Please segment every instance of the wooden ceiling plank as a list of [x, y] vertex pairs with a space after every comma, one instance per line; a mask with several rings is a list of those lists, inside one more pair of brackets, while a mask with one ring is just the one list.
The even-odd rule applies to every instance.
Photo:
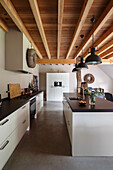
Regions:
[[[37, 60], [37, 64], [63, 64], [61, 65], [68, 64], [75, 64], [76, 63], [76, 59], [40, 59], [42, 60], [38, 59]], [[111, 61], [107, 59], [102, 59], [102, 63], [110, 64]], [[113, 63], [113, 62], [112, 61], [112, 63]]]
[[6, 0], [0, 0], [0, 2], [10, 16], [14, 22], [20, 30], [20, 31], [24, 33], [32, 45], [36, 51], [37, 54], [40, 59], [42, 59], [43, 58], [37, 47], [34, 42], [26, 28], [23, 23], [17, 12], [14, 7], [12, 3], [10, 2], [12, 1]]
[[[112, 26], [100, 37], [99, 38], [94, 44], [94, 46], [98, 46], [102, 44], [108, 40], [106, 39], [110, 39], [108, 38], [113, 37], [113, 26]], [[88, 55], [88, 50], [84, 53], [83, 57], [87, 57], [89, 54]], [[99, 50], [100, 52], [100, 49]]]
[[104, 58], [105, 59], [109, 59], [113, 58], [113, 53], [109, 55]]
[[1, 28], [6, 32], [8, 32], [8, 27], [7, 26], [1, 18], [0, 20], [0, 28]]
[[71, 52], [74, 46], [77, 39], [82, 28], [87, 16], [92, 5], [94, 1], [95, 0], [85, 0], [81, 11], [80, 16], [78, 20], [77, 25], [75, 29], [73, 37], [69, 47], [68, 51], [66, 55], [66, 59], [68, 59]]
[[30, 5], [34, 16], [35, 20], [37, 24], [37, 26], [39, 30], [43, 43], [46, 51], [49, 59], [51, 58], [50, 52], [47, 41], [45, 33], [42, 22], [39, 9], [37, 0], [29, 0]]
[[98, 52], [95, 53], [99, 55], [103, 53], [112, 47], [113, 47], [113, 39], [107, 43], [102, 47], [100, 48]]
[[64, 0], [58, 0], [58, 31], [57, 44], [57, 59], [59, 59], [60, 53], [60, 48], [61, 40], [62, 26], [63, 15], [64, 5]]
[[113, 47], [111, 47], [111, 48], [107, 50], [101, 54], [100, 55], [101, 58], [104, 58], [109, 55], [113, 53]]
[[[102, 14], [97, 21], [94, 26], [94, 34], [95, 36], [98, 32], [110, 17], [113, 13], [113, 0], [110, 0], [109, 4], [107, 6]], [[82, 48], [85, 48], [91, 40], [92, 38], [92, 28], [91, 30], [86, 38], [84, 39], [83, 44], [78, 50], [77, 55], [76, 53], [75, 58], [79, 55], [80, 55], [80, 54], [82, 50]]]

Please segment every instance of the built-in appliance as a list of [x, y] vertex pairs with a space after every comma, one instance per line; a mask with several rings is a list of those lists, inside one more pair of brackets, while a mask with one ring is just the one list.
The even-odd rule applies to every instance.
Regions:
[[30, 119], [33, 119], [36, 113], [36, 97], [32, 98], [30, 100]]
[[57, 87], [62, 87], [62, 82], [56, 82], [55, 80], [54, 85], [55, 87], [59, 86]]

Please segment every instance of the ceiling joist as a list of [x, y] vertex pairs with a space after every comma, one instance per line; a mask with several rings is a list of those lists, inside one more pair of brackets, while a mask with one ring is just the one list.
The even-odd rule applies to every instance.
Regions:
[[34, 42], [31, 37], [29, 33], [23, 23], [17, 12], [14, 7], [12, 3], [10, 2], [12, 1], [6, 0], [0, 0], [0, 2], [10, 16], [19, 29], [19, 30], [25, 34], [29, 41], [32, 45], [36, 51], [37, 54], [40, 59], [42, 59], [42, 56]]
[[76, 41], [82, 28], [88, 14], [93, 2], [95, 1], [93, 0], [85, 0], [81, 11], [80, 16], [78, 20], [77, 25], [75, 29], [73, 37], [70, 45], [68, 51], [66, 55], [66, 59], [68, 59], [73, 47], [74, 47]]
[[45, 33], [42, 22], [39, 9], [37, 0], [29, 0], [30, 5], [35, 19], [37, 25], [42, 39], [45, 49], [49, 59], [51, 58], [50, 52], [47, 41]]
[[[98, 32], [110, 17], [113, 13], [113, 0], [110, 0], [109, 4], [108, 5], [105, 9], [104, 11], [97, 21], [94, 26], [94, 34], [95, 36]], [[77, 55], [76, 53], [75, 58], [79, 55], [80, 55], [80, 54], [82, 50], [82, 48], [85, 48], [91, 40], [92, 36], [92, 30], [91, 30], [88, 35], [83, 42], [83, 45], [79, 47], [81, 48], [78, 49]]]
[[103, 58], [113, 53], [113, 47], [107, 50], [101, 54], [100, 55], [101, 58]]
[[[113, 37], [113, 26], [112, 26], [100, 37], [99, 38], [94, 44], [94, 46], [98, 46], [102, 44], [106, 41], [108, 40], [106, 39], [110, 39], [108, 38]], [[89, 54], [88, 55], [88, 50], [84, 53], [83, 57], [87, 57]], [[100, 48], [99, 51], [100, 53]]]
[[113, 58], [113, 53], [109, 55], [104, 58], [105, 59], [109, 59]]
[[64, 4], [64, 0], [58, 0], [58, 31], [57, 44], [57, 59], [59, 59], [60, 53], [60, 48], [61, 40], [62, 26], [63, 14]]
[[103, 53], [112, 47], [113, 47], [113, 40], [110, 41], [101, 48], [100, 48], [98, 52], [95, 53], [99, 55]]
[[[76, 59], [66, 59], [68, 60], [64, 59], [41, 59], [43, 60], [37, 59], [37, 64], [64, 64], [62, 65], [67, 64], [75, 64], [76, 63]], [[106, 59], [102, 59], [102, 63], [105, 64], [103, 63], [108, 64], [110, 64], [112, 62], [113, 64], [113, 61]]]
[[0, 28], [1, 28], [6, 32], [8, 32], [8, 28], [6, 24], [4, 23], [2, 19], [0, 19]]

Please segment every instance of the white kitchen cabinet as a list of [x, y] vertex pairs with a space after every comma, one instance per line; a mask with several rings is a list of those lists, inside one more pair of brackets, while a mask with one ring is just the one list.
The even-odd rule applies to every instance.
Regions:
[[27, 129], [28, 128], [30, 128], [30, 121], [29, 102], [28, 102], [20, 108], [11, 114], [1, 121], [0, 122], [0, 170], [1, 170], [13, 152], [16, 147], [23, 136]]
[[11, 134], [15, 127], [15, 112], [13, 113], [2, 120], [0, 122], [0, 144], [2, 144], [5, 139]]
[[43, 97], [44, 93], [43, 92], [39, 93], [36, 97], [36, 113], [35, 117], [36, 119], [39, 112], [40, 112], [43, 106], [43, 99], [44, 101]]
[[27, 64], [26, 59], [26, 55], [27, 49], [31, 47], [30, 43], [24, 34], [19, 31], [15, 29], [9, 29], [8, 33], [6, 33], [6, 51], [5, 66], [6, 70], [16, 71], [20, 71], [33, 73], [33, 69], [28, 67]]
[[69, 136], [71, 144], [72, 144], [72, 112], [67, 102], [65, 101], [63, 101], [63, 107], [64, 113], [66, 124], [68, 131]]
[[[26, 118], [28, 122], [28, 125], [30, 125], [30, 119], [29, 119], [29, 102], [18, 109], [18, 110], [16, 110], [16, 114], [15, 114], [15, 126], [18, 126], [19, 124], [22, 123]], [[26, 117], [27, 117], [27, 118]]]
[[6, 138], [4, 142], [0, 145], [0, 170], [2, 170], [3, 167], [11, 155], [14, 150], [14, 146], [15, 146], [13, 142], [14, 138], [14, 134], [12, 133], [11, 135]]
[[[63, 93], [65, 92], [69, 92], [69, 73], [47, 73], [46, 76], [46, 95], [47, 95], [46, 97], [47, 101], [62, 101], [63, 99]], [[55, 87], [54, 82], [61, 82], [61, 86], [56, 86]]]

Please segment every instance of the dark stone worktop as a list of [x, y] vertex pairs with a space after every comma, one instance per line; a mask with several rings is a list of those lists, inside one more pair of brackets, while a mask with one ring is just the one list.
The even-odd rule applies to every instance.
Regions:
[[79, 104], [79, 100], [71, 100], [68, 98], [73, 97], [78, 97], [76, 94], [72, 93], [64, 93], [64, 97], [65, 97], [73, 113], [74, 112], [113, 112], [113, 102], [111, 102], [107, 100], [97, 97], [96, 96], [96, 101], [95, 106], [91, 108], [89, 104], [89, 96], [86, 96], [86, 105], [84, 106], [80, 106]]
[[10, 100], [8, 99], [2, 102], [2, 104], [0, 108], [0, 121], [15, 111], [21, 107], [29, 101], [29, 99], [42, 92], [43, 91], [38, 91], [36, 92], [35, 92], [31, 94], [26, 97], [21, 98], [19, 97], [15, 98]]

